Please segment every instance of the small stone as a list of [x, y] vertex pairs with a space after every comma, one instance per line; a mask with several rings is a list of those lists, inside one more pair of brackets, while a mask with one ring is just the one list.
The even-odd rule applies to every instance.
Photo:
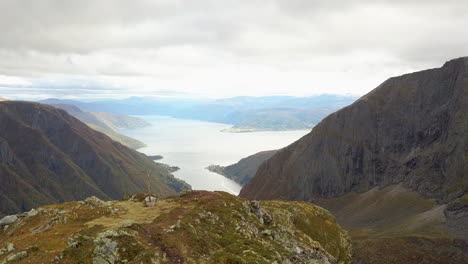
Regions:
[[10, 255], [6, 258], [7, 262], [16, 261], [22, 260], [23, 259], [27, 257], [28, 255], [29, 254], [25, 251], [22, 251], [15, 254], [12, 254]]
[[15, 215], [8, 215], [10, 216], [6, 216], [1, 219], [0, 220], [0, 226], [8, 225], [12, 224], [18, 220], [18, 217]]
[[68, 246], [71, 248], [78, 248], [79, 246], [79, 242], [74, 239], [73, 237], [69, 237], [67, 241]]
[[7, 248], [7, 252], [11, 252], [15, 250], [14, 244], [12, 243], [7, 243], [6, 250]]
[[32, 209], [28, 212], [27, 213], [28, 218], [29, 217], [36, 216], [39, 212], [35, 209], [34, 208]]
[[122, 228], [123, 226], [124, 228], [133, 226], [136, 222], [134, 220], [128, 219], [129, 220], [125, 220], [122, 224]]
[[147, 207], [151, 207], [155, 206], [156, 202], [157, 202], [157, 198], [154, 196], [150, 196], [152, 195], [148, 196], [144, 199], [144, 203]]

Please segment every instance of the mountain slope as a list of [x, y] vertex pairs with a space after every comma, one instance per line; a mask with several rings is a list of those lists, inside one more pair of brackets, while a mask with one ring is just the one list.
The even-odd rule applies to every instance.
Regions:
[[238, 162], [234, 164], [225, 167], [217, 165], [210, 165], [207, 169], [211, 171], [219, 174], [233, 180], [242, 186], [249, 182], [254, 176], [259, 166], [266, 160], [273, 156], [278, 150], [271, 150], [269, 151], [264, 151], [254, 154], [242, 159]]
[[353, 104], [330, 115], [321, 122], [306, 136], [280, 151], [261, 166], [253, 180], [243, 188], [240, 195], [244, 197], [259, 199], [272, 199], [277, 198], [309, 201], [322, 198], [338, 197], [352, 191], [363, 192], [375, 187], [399, 183], [426, 196], [444, 200], [463, 195], [468, 189], [468, 170], [466, 159], [468, 152], [468, 120], [466, 116], [468, 109], [468, 58], [464, 58], [447, 62], [443, 67], [391, 78]]
[[125, 115], [105, 113], [95, 112], [89, 112], [83, 111], [76, 106], [68, 104], [50, 104], [53, 106], [64, 110], [71, 115], [77, 118], [92, 128], [107, 135], [112, 139], [128, 147], [135, 149], [141, 148], [147, 146], [142, 142], [118, 133], [114, 130], [125, 129], [139, 128], [151, 125], [142, 119], [135, 117]]
[[152, 173], [151, 182], [152, 189], [160, 195], [171, 195], [189, 186], [185, 183], [175, 178], [165, 168], [156, 164], [144, 155], [128, 148], [89, 127], [64, 111], [50, 106], [35, 103], [25, 102], [5, 101], [0, 103], [0, 188], [0, 214], [19, 212], [45, 204], [81, 199], [93, 195], [106, 199], [112, 198], [116, 199], [121, 198], [124, 194], [138, 192], [146, 189], [146, 179], [148, 171]]
[[252, 199], [280, 199], [313, 201], [331, 211], [337, 218], [337, 222], [349, 230], [353, 239], [356, 263], [459, 263], [468, 261], [468, 117], [468, 58], [460, 58], [445, 63], [443, 67], [391, 78], [353, 104], [325, 118], [309, 134], [277, 153], [260, 166], [255, 176], [240, 192], [240, 196]]
[[178, 263], [194, 264], [199, 263], [256, 263], [260, 264], [279, 263], [311, 263], [346, 264], [350, 263], [352, 250], [347, 232], [335, 223], [333, 216], [324, 209], [309, 203], [277, 201], [248, 201], [226, 193], [220, 192], [192, 191], [184, 193], [179, 196], [158, 201], [154, 207], [146, 207], [137, 200], [104, 202], [94, 198], [89, 198], [84, 201], [55, 205], [37, 209], [21, 216], [6, 229], [0, 228], [0, 247], [10, 244], [0, 255], [0, 263], [9, 258], [16, 258], [18, 263]]

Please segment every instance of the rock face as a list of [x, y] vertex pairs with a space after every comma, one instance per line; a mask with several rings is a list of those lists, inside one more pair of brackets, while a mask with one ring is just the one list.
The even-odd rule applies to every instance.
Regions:
[[[10, 256], [15, 256], [15, 263], [91, 263], [95, 264], [124, 263], [217, 263], [301, 264], [316, 263], [327, 264], [350, 263], [352, 250], [347, 232], [335, 223], [333, 216], [324, 209], [309, 203], [301, 202], [271, 201], [250, 201], [222, 192], [188, 191], [179, 196], [160, 200], [152, 207], [147, 207], [140, 201], [119, 201], [99, 202], [95, 197], [84, 201], [49, 206], [38, 209], [39, 214], [32, 216], [24, 216], [5, 232], [0, 232], [0, 246], [13, 242], [16, 247], [13, 251], [0, 255], [0, 263], [9, 261]], [[62, 220], [55, 220], [58, 216]]]
[[63, 111], [50, 106], [35, 103], [7, 101], [0, 104], [0, 215], [16, 213], [46, 204], [82, 199], [94, 195], [102, 199], [121, 198], [124, 194], [143, 191], [147, 188], [146, 181], [147, 171], [152, 171], [151, 187], [154, 192], [162, 196], [174, 194], [183, 189], [190, 188], [187, 184], [173, 177], [166, 168], [155, 163], [144, 155], [115, 142], [105, 135], [93, 130], [83, 123]]
[[281, 199], [310, 201], [318, 199], [337, 197], [352, 192], [366, 192], [374, 187], [402, 183], [404, 187], [440, 201], [447, 201], [463, 195], [468, 190], [468, 164], [466, 160], [468, 153], [468, 58], [460, 58], [448, 62], [440, 68], [428, 70], [391, 78], [353, 104], [330, 115], [317, 125], [311, 133], [277, 153], [260, 167], [255, 177], [242, 189], [240, 196], [252, 199]]
[[239, 184], [243, 186], [251, 180], [255, 175], [260, 165], [266, 160], [272, 157], [278, 150], [271, 150], [269, 151], [263, 151], [252, 155], [242, 159], [238, 162], [234, 164], [225, 167], [217, 165], [210, 165], [207, 169], [211, 171], [219, 174], [231, 179]]
[[261, 165], [255, 176], [241, 191], [240, 196], [252, 199], [279, 199], [313, 201], [331, 211], [337, 218], [337, 222], [349, 230], [352, 237], [356, 263], [468, 263], [468, 228], [468, 164], [466, 160], [468, 156], [468, 57], [448, 61], [443, 67], [391, 78], [353, 104], [327, 117], [313, 129], [311, 133], [280, 151]]

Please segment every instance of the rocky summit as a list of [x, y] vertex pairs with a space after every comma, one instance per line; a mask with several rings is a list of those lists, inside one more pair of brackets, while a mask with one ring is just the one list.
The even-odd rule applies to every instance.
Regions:
[[95, 197], [91, 197], [83, 201], [47, 206], [14, 216], [0, 231], [0, 263], [84, 263], [103, 264], [126, 263], [274, 263], [280, 264], [305, 263], [350, 263], [352, 250], [347, 232], [335, 223], [333, 216], [324, 209], [309, 203], [301, 202], [271, 201], [249, 201], [223, 192], [189, 191], [175, 197], [159, 200], [151, 207], [144, 205], [145, 195], [141, 194], [122, 201], [103, 201]]

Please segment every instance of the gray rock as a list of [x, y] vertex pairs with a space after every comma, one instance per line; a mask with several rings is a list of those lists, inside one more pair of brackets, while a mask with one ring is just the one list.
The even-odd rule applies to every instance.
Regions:
[[27, 213], [28, 218], [29, 217], [36, 216], [39, 212], [35, 209], [34, 208], [32, 209], [28, 212]]
[[118, 247], [118, 243], [108, 238], [101, 238], [96, 240], [95, 241], [95, 247], [93, 253], [93, 264], [112, 264], [116, 263], [119, 259], [118, 250], [117, 245]]
[[28, 255], [28, 253], [26, 251], [22, 251], [14, 254], [9, 255], [6, 259], [7, 262], [18, 261], [23, 259], [27, 257]]
[[10, 225], [17, 221], [18, 219], [19, 218], [15, 215], [8, 215], [10, 216], [6, 216], [1, 219], [0, 220], [0, 226], [9, 225]]
[[156, 202], [157, 202], [157, 198], [154, 196], [150, 195], [145, 198], [144, 203], [147, 207], [151, 207], [155, 206]]
[[78, 248], [80, 244], [79, 243], [74, 237], [69, 237], [67, 241], [68, 246], [71, 248]]
[[12, 243], [7, 243], [7, 244], [6, 248], [7, 252], [11, 252], [15, 250], [14, 244]]
[[93, 264], [112, 264], [120, 262], [120, 259], [118, 253], [118, 243], [110, 238], [122, 236], [132, 236], [128, 232], [121, 230], [108, 230], [99, 234], [94, 241], [95, 247], [93, 251]]
[[98, 207], [103, 206], [107, 205], [105, 204], [107, 203], [103, 201], [95, 196], [91, 196], [91, 197], [86, 198], [84, 202], [89, 205]]

